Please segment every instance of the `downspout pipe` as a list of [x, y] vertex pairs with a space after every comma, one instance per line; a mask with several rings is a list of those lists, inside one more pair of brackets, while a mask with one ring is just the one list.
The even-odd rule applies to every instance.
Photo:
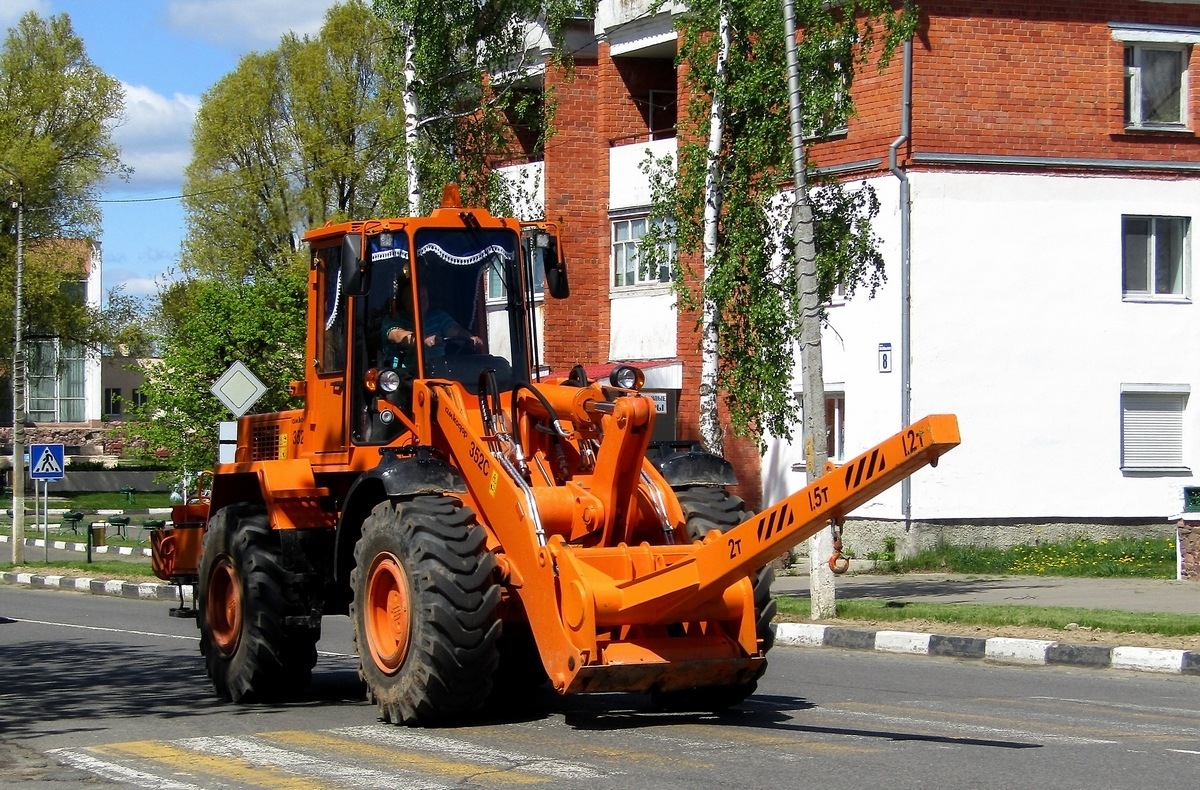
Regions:
[[[904, 42], [901, 117], [900, 134], [889, 147], [889, 169], [899, 182], [900, 236], [900, 273], [901, 303], [899, 365], [901, 396], [901, 427], [911, 424], [911, 235], [911, 189], [906, 170], [899, 163], [899, 149], [909, 142], [911, 133], [913, 41], [911, 37]], [[901, 511], [906, 535], [910, 533], [912, 512], [911, 499], [911, 479], [906, 477], [901, 483]]]

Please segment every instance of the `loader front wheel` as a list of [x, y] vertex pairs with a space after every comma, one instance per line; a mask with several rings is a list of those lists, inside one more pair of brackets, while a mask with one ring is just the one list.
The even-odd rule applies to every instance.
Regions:
[[317, 631], [288, 626], [287, 616], [299, 613], [290, 575], [282, 566], [278, 538], [271, 529], [261, 507], [241, 503], [223, 508], [213, 518], [204, 538], [197, 592], [198, 624], [201, 633], [200, 648], [209, 675], [220, 698], [235, 702], [281, 699], [295, 696], [308, 687], [316, 660]]
[[[746, 509], [742, 499], [717, 486], [693, 486], [678, 488], [675, 492], [685, 516], [689, 539], [700, 540], [713, 530], [724, 531], [744, 522], [753, 515]], [[737, 705], [757, 690], [756, 678], [744, 683], [654, 693], [653, 698], [657, 706], [670, 710], [701, 710], [718, 712]], [[773, 622], [777, 607], [771, 592], [775, 574], [770, 566], [764, 566], [751, 575], [754, 597], [757, 633], [760, 652], [765, 655], [773, 646], [776, 637]]]
[[454, 498], [437, 494], [378, 504], [365, 521], [354, 553], [356, 565], [351, 575], [353, 636], [360, 659], [360, 674], [368, 688], [368, 698], [378, 703], [382, 720], [396, 724], [433, 724], [456, 720], [480, 707], [489, 696], [498, 658], [497, 645], [501, 627], [496, 611], [501, 592], [495, 580], [493, 555], [486, 548], [486, 532], [474, 521], [474, 514]]

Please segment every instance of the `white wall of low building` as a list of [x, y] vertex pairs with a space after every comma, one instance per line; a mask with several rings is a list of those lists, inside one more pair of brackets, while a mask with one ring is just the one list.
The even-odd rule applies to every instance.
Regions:
[[[101, 356], [98, 350], [87, 352], [84, 363], [85, 421], [100, 421], [103, 416], [103, 385], [101, 371]], [[97, 311], [103, 307], [102, 262], [102, 250], [100, 242], [90, 242], [90, 261], [88, 266], [86, 290], [86, 299], [89, 309]]]
[[[1195, 181], [1141, 178], [911, 172], [912, 193], [912, 417], [945, 411], [958, 414], [963, 444], [942, 458], [938, 468], [919, 471], [912, 481], [912, 519], [1114, 520], [1167, 518], [1181, 510], [1182, 487], [1197, 484], [1195, 465], [1200, 462], [1200, 409], [1191, 397], [1184, 411], [1185, 473], [1123, 473], [1120, 467], [1122, 384], [1180, 385], [1200, 394], [1200, 307], [1190, 301], [1167, 303], [1128, 302], [1122, 299], [1122, 214], [1200, 217], [1200, 189]], [[900, 323], [899, 221], [896, 180], [884, 177], [872, 181], [883, 204], [876, 225], [888, 263], [888, 283], [872, 301], [862, 295], [829, 311], [830, 326], [824, 333], [825, 381], [846, 393], [846, 456], [851, 456], [899, 430], [900, 372], [878, 373], [878, 343], [890, 342], [898, 352]], [[801, 458], [796, 448], [774, 441], [764, 461], [764, 500], [771, 501], [803, 485], [803, 475], [786, 469]], [[861, 518], [901, 518], [898, 487], [855, 512]], [[1193, 226], [1191, 262], [1196, 260]]]

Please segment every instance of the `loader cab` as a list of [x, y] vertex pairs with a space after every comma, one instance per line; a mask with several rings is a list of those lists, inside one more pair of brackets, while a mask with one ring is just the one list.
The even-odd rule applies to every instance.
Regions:
[[355, 444], [386, 444], [403, 433], [403, 422], [395, 419], [381, 402], [392, 404], [405, 416], [412, 416], [412, 383], [421, 378], [447, 379], [460, 383], [469, 394], [478, 395], [481, 374], [488, 370], [502, 393], [518, 382], [528, 382], [534, 352], [529, 339], [536, 331], [530, 302], [544, 279], [544, 258], [555, 250], [542, 247], [536, 275], [525, 252], [534, 248], [535, 240], [522, 241], [522, 235], [513, 227], [427, 227], [416, 223], [402, 230], [364, 234], [364, 276], [360, 295], [351, 297], [352, 379], [364, 385], [351, 388], [351, 437]]

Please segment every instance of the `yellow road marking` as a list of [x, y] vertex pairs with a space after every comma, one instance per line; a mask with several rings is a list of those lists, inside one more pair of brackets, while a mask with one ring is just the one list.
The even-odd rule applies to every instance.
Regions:
[[337, 737], [318, 732], [298, 731], [278, 731], [259, 734], [260, 738], [291, 746], [330, 750], [342, 755], [356, 755], [407, 770], [422, 770], [441, 776], [459, 779], [484, 775], [515, 784], [533, 784], [547, 781], [549, 777], [539, 777], [521, 773], [518, 765], [511, 771], [491, 766], [444, 760], [414, 751], [391, 748], [363, 742], [350, 738]]
[[91, 748], [92, 752], [117, 756], [133, 757], [150, 760], [192, 773], [198, 773], [220, 777], [245, 784], [280, 790], [321, 790], [332, 787], [305, 778], [297, 777], [276, 769], [257, 767], [245, 761], [227, 757], [202, 754], [184, 750], [165, 742], [144, 741], [113, 744]]

